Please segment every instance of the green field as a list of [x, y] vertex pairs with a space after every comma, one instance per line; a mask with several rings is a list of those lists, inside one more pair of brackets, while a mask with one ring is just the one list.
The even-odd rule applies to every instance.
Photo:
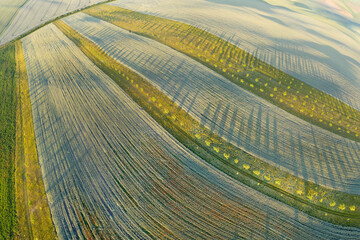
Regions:
[[265, 99], [275, 105], [307, 121], [344, 137], [358, 141], [360, 141], [360, 112], [335, 98], [267, 64], [232, 44], [212, 34], [200, 29], [184, 23], [144, 14], [108, 5], [102, 5], [95, 8], [90, 8], [84, 11], [86, 13], [138, 34], [151, 38], [187, 55], [198, 61], [222, 75], [234, 83]]
[[14, 166], [15, 142], [16, 120], [16, 89], [15, 74], [16, 70], [15, 51], [14, 43], [0, 49], [0, 220], [0, 239], [8, 239], [13, 237], [16, 216], [15, 205], [14, 176]]
[[330, 190], [303, 180], [286, 173], [244, 152], [220, 138], [191, 117], [165, 95], [141, 77], [116, 61], [89, 40], [85, 38], [61, 21], [54, 23], [101, 69], [107, 74], [129, 95], [160, 124], [188, 148], [213, 165], [242, 182], [260, 191], [321, 219], [338, 224], [356, 226], [360, 226], [360, 216], [359, 212], [360, 200], [358, 196]]

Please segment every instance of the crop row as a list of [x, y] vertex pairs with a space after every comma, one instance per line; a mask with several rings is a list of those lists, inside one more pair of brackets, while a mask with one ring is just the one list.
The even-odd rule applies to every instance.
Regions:
[[105, 20], [130, 31], [146, 36], [188, 55], [219, 73], [241, 87], [250, 91], [285, 110], [305, 120], [342, 136], [359, 141], [360, 139], [360, 112], [335, 98], [267, 64], [232, 44], [218, 37], [203, 30], [187, 24], [175, 21], [136, 12], [109, 5], [101, 5], [101, 6], [85, 10], [84, 12], [101, 19]]
[[260, 191], [270, 195], [278, 199], [291, 204], [309, 213], [326, 220], [347, 225], [357, 225], [359, 220], [359, 198], [355, 195], [347, 194], [327, 189], [295, 177], [280, 170], [242, 151], [213, 133], [189, 115], [160, 91], [151, 85], [144, 79], [119, 63], [109, 56], [93, 43], [86, 39], [62, 22], [56, 22], [57, 26], [82, 49], [85, 54], [91, 59], [106, 73], [113, 79], [141, 106], [155, 119], [186, 146], [198, 155], [228, 174]]
[[359, 176], [360, 145], [352, 141], [320, 128], [288, 113], [259, 97], [235, 85], [222, 76], [187, 56], [153, 40], [131, 33], [105, 21], [99, 20], [86, 14], [79, 13], [62, 20], [67, 24], [99, 47], [118, 62], [129, 67], [144, 77], [155, 87], [178, 105], [192, 117], [214, 133], [252, 155], [262, 159], [272, 165], [280, 168], [295, 176], [338, 191], [355, 194], [359, 194], [360, 182], [356, 181]]
[[331, 225], [300, 212], [294, 217], [294, 209], [247, 187], [206, 163], [186, 148], [169, 134], [127, 95], [114, 81], [98, 68], [64, 35], [54, 25], [49, 25], [23, 39], [23, 45], [29, 80], [34, 119], [37, 147], [53, 218], [60, 238], [69, 239], [75, 238], [82, 239], [110, 238], [115, 239], [185, 239], [189, 238], [206, 239], [213, 238], [228, 239], [235, 238], [272, 239], [289, 237], [326, 239], [329, 235], [338, 239], [341, 235], [356, 238], [360, 233], [355, 229]]

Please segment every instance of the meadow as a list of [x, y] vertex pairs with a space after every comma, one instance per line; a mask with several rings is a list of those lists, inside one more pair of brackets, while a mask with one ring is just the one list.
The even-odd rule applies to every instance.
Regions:
[[15, 74], [16, 70], [15, 49], [14, 43], [0, 49], [0, 128], [0, 220], [0, 238], [5, 239], [14, 238], [14, 227], [16, 224], [16, 213], [14, 199], [15, 201], [14, 180], [15, 179], [14, 172], [15, 168], [13, 159], [15, 155], [15, 143], [16, 121], [16, 105], [17, 107]]
[[119, 86], [159, 123], [189, 149], [205, 160], [228, 174], [253, 188], [320, 218], [334, 223], [357, 226], [359, 221], [358, 206], [359, 198], [355, 195], [330, 190], [295, 177], [268, 164], [242, 151], [215, 134], [194, 119], [160, 91], [150, 84], [140, 76], [117, 62], [103, 51], [95, 44], [82, 36], [62, 22], [56, 22], [57, 26], [101, 69], [119, 84]]
[[283, 72], [262, 61], [231, 43], [215, 35], [193, 26], [183, 23], [108, 5], [102, 5], [96, 8], [87, 9], [83, 12], [110, 22], [127, 30], [154, 39], [195, 59], [228, 79], [239, 86], [263, 98], [290, 113], [316, 125], [342, 136], [356, 141], [360, 141], [360, 112], [330, 95], [315, 88]]

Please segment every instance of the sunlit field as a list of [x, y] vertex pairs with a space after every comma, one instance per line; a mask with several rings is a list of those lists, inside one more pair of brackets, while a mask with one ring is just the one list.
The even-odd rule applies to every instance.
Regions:
[[358, 29], [360, 9], [355, 1], [337, 1], [242, 0], [148, 1], [29, 1], [14, 3], [9, 11], [0, 2], [0, 11], [7, 13], [0, 18], [0, 89], [1, 95], [0, 114], [0, 239], [360, 239], [360, 95]]

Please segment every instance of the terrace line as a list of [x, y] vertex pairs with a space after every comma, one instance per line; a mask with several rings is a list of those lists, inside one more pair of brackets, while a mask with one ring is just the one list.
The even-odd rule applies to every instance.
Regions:
[[360, 149], [359, 143], [343, 138], [306, 122], [290, 114], [260, 98], [244, 90], [190, 58], [157, 42], [131, 33], [108, 23], [82, 13], [78, 13], [62, 20], [96, 44], [111, 56], [147, 78], [149, 82], [160, 90], [197, 120], [214, 132], [240, 148], [293, 175], [329, 188], [349, 193], [359, 194], [360, 185], [359, 181]]

